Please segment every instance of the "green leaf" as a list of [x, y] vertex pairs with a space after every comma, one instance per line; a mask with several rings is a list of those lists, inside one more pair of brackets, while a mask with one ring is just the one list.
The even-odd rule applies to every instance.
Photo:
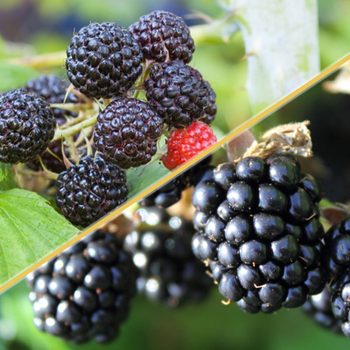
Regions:
[[0, 284], [4, 283], [19, 273], [24, 269], [37, 262], [79, 232], [79, 230], [73, 226], [63, 217], [53, 209], [45, 199], [34, 193], [23, 189], [13, 189], [5, 192], [0, 192]]
[[13, 64], [6, 62], [0, 62], [0, 77], [1, 75], [0, 84], [0, 91], [4, 92], [8, 90], [21, 87], [26, 84], [27, 81], [37, 76], [38, 76], [38, 72], [35, 70], [29, 67]]
[[16, 185], [16, 184], [13, 171], [11, 165], [2, 163], [0, 163], [0, 190], [3, 191], [11, 189], [17, 186]]
[[144, 190], [155, 182], [160, 179], [164, 176], [170, 172], [162, 165], [160, 161], [155, 160], [151, 163], [137, 168], [132, 168], [127, 171], [127, 175], [129, 187], [129, 196], [131, 197]]

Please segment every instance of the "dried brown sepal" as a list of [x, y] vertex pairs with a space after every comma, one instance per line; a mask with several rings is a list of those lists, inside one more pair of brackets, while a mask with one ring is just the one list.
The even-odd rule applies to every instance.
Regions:
[[261, 138], [260, 142], [254, 141], [253, 143], [246, 151], [243, 155], [242, 158], [250, 156], [255, 156], [265, 158], [277, 153], [286, 153], [301, 157], [308, 158], [312, 156], [312, 140], [310, 131], [308, 127], [310, 123], [309, 121], [303, 121], [303, 122], [280, 125], [267, 131]]

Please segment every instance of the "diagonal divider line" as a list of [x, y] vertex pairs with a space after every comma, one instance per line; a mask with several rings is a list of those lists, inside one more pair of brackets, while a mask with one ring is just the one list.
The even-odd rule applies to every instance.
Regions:
[[0, 293], [2, 293], [22, 280], [26, 275], [35, 270], [45, 263], [51, 260], [66, 249], [76, 243], [89, 234], [96, 230], [101, 228], [122, 214], [127, 208], [143, 199], [179, 175], [193, 166], [206, 157], [219, 149], [227, 143], [247, 130], [251, 128], [290, 102], [339, 69], [345, 64], [350, 61], [350, 53], [337, 61], [285, 96], [261, 111], [235, 128], [214, 144], [168, 174], [118, 207], [78, 234], [37, 262], [33, 264], [6, 282], [0, 285]]

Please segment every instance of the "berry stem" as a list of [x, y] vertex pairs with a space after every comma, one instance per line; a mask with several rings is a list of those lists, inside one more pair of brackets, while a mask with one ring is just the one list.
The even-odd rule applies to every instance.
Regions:
[[82, 130], [91, 126], [95, 125], [97, 121], [97, 117], [98, 115], [97, 113], [84, 120], [83, 121], [72, 126], [64, 129], [60, 129], [56, 130], [55, 135], [52, 141], [54, 141], [66, 138], [70, 136], [73, 136], [78, 133]]
[[79, 112], [83, 110], [91, 110], [91, 103], [79, 103], [81, 104], [75, 103], [64, 103], [60, 104], [59, 103], [55, 104], [50, 104], [51, 108], [55, 108], [62, 109], [68, 111], [75, 112]]
[[76, 163], [80, 162], [79, 161], [79, 155], [78, 151], [76, 147], [72, 136], [67, 136], [65, 142], [66, 140], [66, 144], [67, 142], [70, 158]]

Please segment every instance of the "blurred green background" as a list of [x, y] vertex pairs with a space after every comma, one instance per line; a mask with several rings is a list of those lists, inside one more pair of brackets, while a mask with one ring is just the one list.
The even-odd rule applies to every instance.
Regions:
[[[86, 346], [75, 346], [37, 332], [31, 321], [32, 314], [25, 283], [21, 283], [0, 297], [0, 349], [66, 350], [71, 349], [156, 349], [236, 349], [245, 350], [254, 349], [279, 350], [300, 349], [317, 350], [333, 348], [340, 350], [350, 348], [350, 340], [329, 333], [319, 328], [299, 310], [282, 311], [274, 315], [252, 315], [244, 314], [234, 306], [221, 305], [219, 295], [214, 290], [209, 301], [179, 310], [169, 310], [140, 298], [135, 301], [130, 318], [124, 326], [118, 340], [109, 346], [99, 346], [94, 343]], [[153, 0], [149, 1], [89, 0], [0, 0], [0, 91], [19, 86], [38, 72], [28, 68], [19, 68], [4, 62], [5, 58], [64, 50], [73, 31], [92, 21], [115, 21], [123, 25], [131, 23], [141, 15], [155, 9], [167, 9], [183, 16], [197, 10], [216, 18], [224, 15], [216, 0]], [[328, 197], [334, 200], [349, 200], [350, 186], [350, 169], [348, 160], [350, 156], [348, 112], [350, 108], [350, 97], [343, 95], [329, 95], [320, 84], [254, 129], [257, 134], [272, 126], [284, 122], [311, 119], [318, 167], [324, 169], [318, 174]], [[243, 59], [244, 51], [241, 37], [238, 33], [229, 43], [204, 42], [198, 47], [192, 64], [211, 82], [217, 93], [220, 117], [217, 123], [222, 132], [226, 132], [250, 115], [249, 101], [244, 88], [246, 72], [246, 63]], [[350, 51], [350, 2], [346, 0], [328, 1], [319, 1], [321, 63], [323, 68]], [[189, 23], [195, 25], [198, 21], [191, 19]], [[63, 66], [58, 74], [64, 74]]]

